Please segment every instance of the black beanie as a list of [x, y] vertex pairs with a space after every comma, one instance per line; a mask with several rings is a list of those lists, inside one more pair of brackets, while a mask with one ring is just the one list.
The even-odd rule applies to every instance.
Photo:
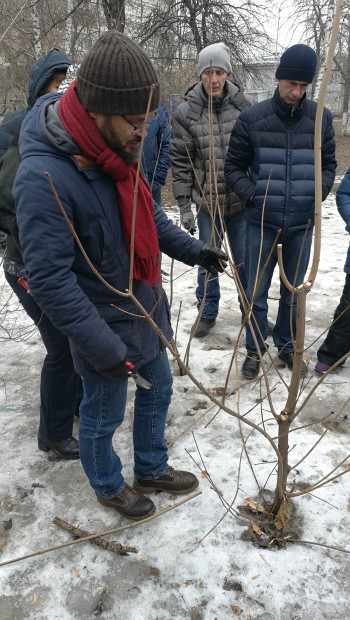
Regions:
[[296, 44], [287, 49], [281, 56], [280, 63], [276, 71], [276, 79], [295, 80], [310, 83], [312, 82], [316, 71], [317, 63], [317, 58], [316, 54], [312, 48], [303, 44]]
[[83, 60], [78, 70], [76, 88], [78, 96], [84, 108], [89, 111], [112, 115], [131, 114], [140, 114], [146, 111], [150, 94], [150, 88], [154, 83], [154, 88], [149, 110], [154, 110], [159, 106], [160, 98], [160, 87], [155, 70], [149, 58], [139, 45], [125, 35], [114, 30], [103, 33]]

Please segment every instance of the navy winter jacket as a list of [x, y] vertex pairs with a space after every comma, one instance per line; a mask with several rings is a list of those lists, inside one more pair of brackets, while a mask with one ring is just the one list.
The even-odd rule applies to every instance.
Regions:
[[[110, 369], [127, 357], [137, 368], [154, 359], [163, 346], [157, 334], [130, 299], [111, 291], [94, 275], [83, 256], [60, 210], [44, 172], [49, 172], [60, 199], [90, 260], [98, 271], [108, 283], [123, 293], [129, 288], [129, 266], [130, 258], [124, 234], [115, 181], [98, 166], [80, 167], [73, 155], [79, 153], [79, 148], [64, 128], [58, 116], [59, 94], [55, 93], [40, 98], [23, 122], [19, 142], [22, 161], [17, 174], [14, 187], [20, 239], [25, 266], [28, 271], [28, 283], [34, 298], [56, 328], [69, 337], [76, 371], [83, 376], [96, 376], [94, 369]], [[191, 237], [170, 221], [162, 210], [155, 211], [155, 221], [158, 233], [160, 250], [172, 257], [193, 266], [196, 262], [203, 243]], [[168, 302], [161, 284], [154, 287], [146, 285], [144, 281], [133, 280], [133, 293], [169, 340], [172, 335]]]
[[[314, 223], [314, 131], [317, 104], [304, 96], [296, 108], [286, 104], [281, 98], [277, 88], [273, 97], [242, 111], [232, 131], [225, 167], [225, 175], [228, 184], [241, 199], [246, 202], [245, 218], [256, 226], [261, 224], [262, 210], [270, 171], [271, 175], [267, 193], [264, 216], [264, 226], [274, 230], [282, 229], [284, 234], [303, 229], [309, 220]], [[336, 167], [334, 133], [330, 111], [324, 108], [322, 124], [322, 200], [326, 198], [333, 185]]]
[[[336, 194], [336, 200], [338, 209], [341, 216], [346, 224], [346, 231], [350, 234], [350, 166], [346, 172], [340, 184]], [[350, 246], [349, 244], [344, 270], [348, 274], [350, 274]]]
[[[162, 107], [158, 107], [156, 111], [159, 117], [148, 125], [147, 130], [147, 135], [144, 140], [142, 159], [142, 166], [144, 175], [148, 182], [155, 197], [158, 196], [160, 189], [165, 183], [170, 163], [168, 156], [168, 152], [171, 135], [171, 131], [168, 120], [168, 116]], [[152, 121], [152, 117], [150, 117], [149, 121]]]
[[53, 48], [50, 52], [36, 61], [31, 68], [29, 77], [28, 90], [27, 107], [9, 112], [4, 118], [0, 126], [0, 158], [5, 153], [12, 137], [19, 135], [21, 126], [26, 114], [33, 106], [43, 88], [52, 76], [57, 72], [66, 72], [71, 63], [68, 57], [62, 52]]

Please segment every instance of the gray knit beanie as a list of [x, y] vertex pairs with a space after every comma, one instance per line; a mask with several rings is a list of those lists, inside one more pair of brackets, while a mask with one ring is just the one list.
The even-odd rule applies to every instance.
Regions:
[[198, 60], [198, 64], [197, 75], [200, 77], [203, 71], [211, 66], [216, 67], [223, 69], [227, 74], [231, 73], [232, 69], [230, 61], [230, 56], [229, 49], [223, 42], [219, 42], [210, 45], [206, 47], [199, 53]]
[[276, 71], [276, 79], [280, 79], [293, 80], [310, 83], [312, 82], [316, 71], [317, 63], [317, 56], [313, 49], [307, 45], [303, 44], [296, 44], [287, 49], [281, 56], [280, 63]]
[[128, 114], [140, 114], [146, 111], [150, 94], [150, 88], [154, 83], [154, 88], [150, 105], [150, 110], [154, 110], [159, 106], [160, 98], [160, 85], [154, 68], [149, 58], [139, 45], [125, 35], [114, 30], [103, 33], [82, 61], [78, 71], [76, 89], [79, 98], [84, 108], [89, 111], [115, 115]]

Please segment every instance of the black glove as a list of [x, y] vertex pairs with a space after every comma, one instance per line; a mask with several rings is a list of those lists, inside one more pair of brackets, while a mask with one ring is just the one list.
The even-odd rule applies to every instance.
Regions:
[[110, 379], [117, 379], [121, 381], [125, 381], [129, 378], [130, 374], [129, 370], [126, 364], [127, 359], [126, 356], [123, 360], [111, 368], [105, 369], [96, 368], [97, 372]]
[[205, 268], [208, 272], [215, 274], [217, 270], [218, 272], [223, 272], [227, 265], [228, 255], [220, 249], [216, 248], [208, 243], [204, 243], [202, 248], [198, 256], [197, 260], [197, 264]]
[[196, 232], [197, 228], [196, 228], [194, 216], [191, 207], [191, 203], [187, 202], [183, 202], [183, 199], [178, 201], [179, 205], [180, 215], [180, 221], [182, 226], [192, 235]]

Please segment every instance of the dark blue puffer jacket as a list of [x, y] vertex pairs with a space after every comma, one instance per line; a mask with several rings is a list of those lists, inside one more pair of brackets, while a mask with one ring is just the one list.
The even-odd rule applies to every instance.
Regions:
[[[58, 116], [58, 103], [61, 95], [54, 93], [40, 98], [23, 122], [19, 142], [22, 161], [16, 176], [13, 192], [16, 202], [20, 241], [30, 289], [35, 300], [56, 328], [69, 337], [76, 371], [83, 376], [96, 376], [94, 369], [112, 368], [126, 357], [138, 368], [153, 359], [163, 347], [159, 337], [131, 300], [108, 289], [93, 273], [83, 256], [61, 212], [44, 173], [49, 172], [60, 199], [92, 264], [108, 283], [123, 293], [129, 288], [129, 272], [130, 256], [125, 238], [115, 181], [97, 165], [81, 167], [73, 154], [79, 154], [80, 149], [65, 130]], [[158, 234], [160, 250], [172, 257], [193, 266], [204, 243], [191, 237], [170, 221], [162, 210], [157, 209], [154, 216]], [[168, 339], [172, 336], [168, 303], [161, 284], [152, 287], [139, 280], [133, 280], [133, 293]]]
[[28, 90], [27, 107], [9, 112], [4, 118], [0, 126], [0, 158], [4, 154], [7, 149], [12, 137], [19, 135], [21, 126], [26, 114], [33, 106], [39, 96], [42, 89], [52, 76], [57, 72], [66, 72], [71, 63], [68, 57], [57, 49], [53, 49], [44, 56], [37, 60], [31, 68], [29, 77]]
[[[252, 223], [260, 226], [264, 199], [270, 172], [271, 176], [267, 193], [264, 216], [264, 226], [276, 230], [281, 229], [284, 234], [303, 229], [309, 220], [314, 221], [314, 131], [317, 104], [303, 97], [298, 105], [294, 108], [282, 101], [277, 88], [273, 97], [242, 111], [232, 131], [229, 148], [225, 164], [225, 175], [228, 184], [240, 198], [246, 202], [245, 218]], [[336, 167], [334, 134], [331, 113], [325, 107], [322, 124], [322, 200], [326, 198], [333, 185]]]

